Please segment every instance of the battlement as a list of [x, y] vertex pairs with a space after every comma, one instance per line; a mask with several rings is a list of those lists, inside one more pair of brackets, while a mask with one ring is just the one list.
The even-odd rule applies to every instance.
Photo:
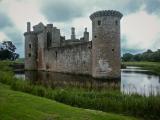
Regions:
[[109, 16], [113, 16], [118, 17], [121, 19], [123, 15], [119, 12], [114, 10], [104, 10], [95, 12], [94, 13], [90, 15], [90, 19], [92, 20], [96, 18], [97, 17]]
[[28, 31], [30, 32], [26, 32], [25, 31], [24, 36], [29, 35], [36, 35], [36, 32], [32, 31]]
[[47, 24], [48, 29], [49, 28], [53, 28], [53, 24]]

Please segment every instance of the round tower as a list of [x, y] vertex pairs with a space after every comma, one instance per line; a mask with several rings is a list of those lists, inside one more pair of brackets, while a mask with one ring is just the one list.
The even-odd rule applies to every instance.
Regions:
[[37, 70], [37, 37], [36, 33], [30, 30], [30, 22], [27, 22], [27, 32], [24, 33], [25, 39], [25, 69], [28, 70]]
[[102, 11], [98, 11], [92, 14], [91, 14], [90, 18], [92, 21], [92, 76], [96, 78], [103, 78], [108, 79], [119, 78], [121, 77], [120, 66], [121, 68], [120, 57], [120, 19], [122, 18], [122, 14], [120, 12], [112, 10], [106, 10]]

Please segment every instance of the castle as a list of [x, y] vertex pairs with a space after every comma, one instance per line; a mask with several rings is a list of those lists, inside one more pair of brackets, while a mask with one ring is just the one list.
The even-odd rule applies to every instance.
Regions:
[[120, 70], [120, 19], [122, 18], [122, 14], [120, 12], [112, 10], [105, 10], [103, 11], [98, 11], [90, 15], [90, 18], [92, 22], [92, 41], [89, 41], [89, 33], [86, 27], [84, 33], [83, 38], [77, 39], [75, 35], [75, 28], [71, 28], [71, 37], [69, 40], [65, 40], [65, 37], [60, 35], [60, 30], [53, 26], [53, 24], [47, 24], [46, 26], [41, 23], [37, 25], [33, 26], [33, 32], [30, 27], [31, 27], [30, 22], [27, 22], [27, 32], [24, 33], [25, 39], [25, 70], [37, 70], [50, 71], [67, 73], [76, 74], [81, 74], [90, 75], [95, 78], [106, 78], [104, 79], [120, 78], [121, 75]]

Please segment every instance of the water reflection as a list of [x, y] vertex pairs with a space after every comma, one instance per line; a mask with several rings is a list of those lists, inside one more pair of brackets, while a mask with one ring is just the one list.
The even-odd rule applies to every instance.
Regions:
[[124, 93], [126, 94], [137, 93], [141, 95], [145, 95], [147, 96], [153, 94], [151, 95], [155, 95], [160, 94], [160, 76], [154, 75], [150, 72], [146, 70], [142, 70], [141, 68], [137, 67], [127, 67], [126, 69], [122, 69], [121, 72], [121, 81], [115, 80], [97, 80], [92, 78], [88, 76], [81, 76], [65, 74], [60, 73], [48, 72], [43, 72], [29, 71], [25, 72], [25, 76], [24, 74], [18, 75], [17, 73], [16, 76], [21, 78], [24, 79], [30, 80], [32, 84], [42, 84], [45, 86], [49, 86], [53, 88], [58, 87], [64, 88], [65, 87], [72, 87], [83, 88], [93, 90], [107, 90], [109, 89], [116, 90], [114, 89], [119, 90]]
[[149, 96], [150, 95], [156, 95], [160, 93], [160, 76], [154, 75], [149, 72], [150, 71], [139, 69], [141, 68], [133, 67], [127, 67], [126, 69], [122, 69], [121, 76], [122, 76], [121, 81], [121, 91], [124, 93], [130, 94], [131, 93], [137, 93], [143, 95]]
[[26, 72], [25, 73], [25, 79], [31, 80], [30, 81], [34, 84], [43, 84], [44, 86], [48, 86], [53, 88], [58, 87], [64, 88], [65, 87], [70, 87], [83, 88], [92, 90], [94, 89], [98, 90], [111, 89], [119, 89], [120, 91], [120, 81], [116, 80], [108, 80], [110, 81], [98, 80], [94, 79], [88, 76], [76, 75], [64, 74], [60, 73], [48, 72], [44, 72], [28, 71]]

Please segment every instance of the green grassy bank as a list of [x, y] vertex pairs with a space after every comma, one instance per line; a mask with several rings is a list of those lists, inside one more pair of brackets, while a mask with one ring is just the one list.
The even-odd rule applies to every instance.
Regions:
[[84, 109], [77, 108], [66, 105], [44, 98], [35, 96], [20, 92], [11, 90], [9, 86], [5, 85], [0, 83], [0, 119], [3, 120], [137, 120], [136, 118], [123, 116], [124, 115], [119, 115], [97, 111]]
[[160, 62], [123, 62], [122, 65], [129, 66], [138, 66], [143, 68], [147, 70], [149, 70], [154, 73], [158, 75], [160, 75]]
[[98, 91], [94, 90], [95, 89], [90, 90], [75, 88], [55, 88], [53, 89], [48, 87], [48, 88], [41, 85], [34, 85], [28, 82], [29, 81], [20, 80], [14, 77], [13, 74], [10, 69], [6, 64], [5, 62], [0, 62], [0, 82], [6, 84], [10, 86], [12, 90], [20, 91], [25, 93], [29, 93], [38, 96], [48, 98], [54, 101], [55, 100], [59, 102], [67, 104], [72, 106], [84, 108], [89, 109], [102, 110], [100, 111], [115, 113], [129, 115], [136, 116], [146, 119], [144, 120], [151, 119], [149, 120], [156, 119], [160, 119], [160, 96], [152, 96], [148, 97], [136, 95], [125, 95], [121, 93], [118, 91], [106, 90], [102, 91]]

